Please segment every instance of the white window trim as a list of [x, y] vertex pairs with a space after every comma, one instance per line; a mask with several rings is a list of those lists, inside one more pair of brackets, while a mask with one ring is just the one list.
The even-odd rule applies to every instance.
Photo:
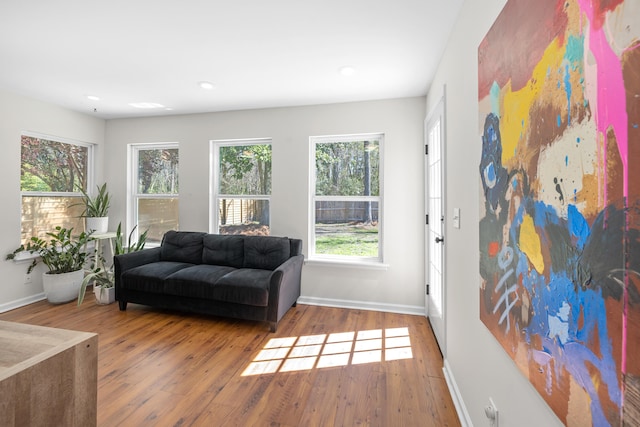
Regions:
[[391, 265], [376, 260], [374, 261], [367, 261], [364, 259], [359, 259], [356, 257], [352, 257], [355, 259], [343, 259], [343, 257], [339, 259], [326, 257], [327, 258], [321, 258], [317, 257], [312, 259], [305, 259], [304, 265], [337, 268], [357, 268], [377, 270], [387, 270]]
[[[309, 227], [308, 231], [309, 251], [308, 258], [304, 264], [337, 267], [358, 267], [378, 269], [388, 269], [388, 265], [384, 263], [384, 196], [383, 192], [384, 186], [384, 144], [385, 134], [381, 131], [372, 133], [316, 136], [309, 137], [310, 144], [309, 167]], [[315, 254], [315, 205], [317, 200], [344, 200], [346, 199], [356, 201], [374, 200], [378, 202], [378, 257], [368, 257]], [[315, 196], [316, 182], [316, 167], [315, 156], [317, 143], [357, 142], [372, 139], [379, 140], [379, 196]]]
[[210, 150], [209, 192], [209, 233], [219, 234], [219, 221], [218, 198], [223, 197], [232, 199], [253, 200], [267, 200], [269, 203], [269, 229], [271, 226], [271, 194], [250, 196], [246, 195], [231, 195], [227, 194], [221, 195], [218, 191], [219, 161], [220, 157], [219, 151], [221, 147], [244, 145], [271, 145], [273, 155], [273, 149], [272, 138], [267, 138], [224, 139], [220, 140], [210, 140]]
[[[127, 220], [126, 235], [128, 236], [137, 225], [137, 219], [138, 215], [137, 208], [137, 200], [146, 198], [163, 199], [179, 198], [179, 194], [156, 194], [150, 195], [137, 193], [137, 184], [139, 151], [143, 150], [158, 149], [179, 149], [179, 142], [158, 142], [156, 143], [136, 143], [128, 144], [127, 167], [127, 192], [126, 215]], [[137, 241], [139, 229], [135, 229], [134, 239]], [[148, 242], [147, 247], [153, 247], [153, 244]]]
[[[20, 142], [23, 136], [84, 147], [87, 147], [87, 163], [86, 190], [89, 194], [95, 183], [95, 166], [94, 157], [96, 144], [81, 141], [63, 137], [28, 131], [22, 131], [20, 134]], [[22, 198], [26, 196], [33, 197], [82, 197], [83, 195], [80, 191], [70, 192], [44, 192], [24, 191], [20, 190], [20, 223], [22, 224], [21, 214], [22, 206]], [[19, 263], [30, 262], [39, 256], [36, 254], [32, 254], [27, 251], [23, 251], [15, 255], [14, 262]]]
[[[95, 184], [95, 168], [94, 157], [96, 144], [89, 143], [67, 138], [27, 131], [23, 131], [21, 134], [21, 140], [23, 136], [67, 144], [79, 146], [87, 148], [87, 186], [86, 191], [90, 194]], [[81, 197], [82, 193], [80, 191], [68, 192], [42, 192], [20, 191], [21, 196], [48, 197]]]

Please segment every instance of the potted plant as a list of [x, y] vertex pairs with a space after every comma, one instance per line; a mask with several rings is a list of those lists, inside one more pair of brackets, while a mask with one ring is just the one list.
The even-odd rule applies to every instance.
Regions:
[[29, 266], [27, 271], [28, 275], [38, 263], [43, 262], [49, 270], [43, 274], [43, 288], [48, 301], [55, 304], [69, 302], [77, 296], [84, 274], [84, 265], [92, 257], [86, 249], [87, 243], [92, 240], [91, 233], [82, 232], [77, 238], [72, 236], [72, 228], [68, 229], [57, 226], [54, 232], [47, 232], [48, 240], [37, 237], [31, 237], [26, 246], [22, 245], [6, 256], [6, 260], [13, 260], [20, 252], [27, 252], [38, 255]]
[[[107, 267], [104, 258], [101, 256], [96, 262], [94, 269], [83, 278], [78, 295], [78, 306], [83, 302], [87, 287], [93, 280], [94, 293], [99, 304], [109, 304], [115, 301], [115, 274], [113, 270], [113, 266]], [[146, 241], [148, 230], [141, 234], [137, 242], [132, 242], [133, 237], [137, 224], [132, 230], [125, 245], [120, 222], [116, 231], [114, 251], [113, 256], [138, 251], [144, 249]]]
[[80, 189], [83, 195], [83, 199], [82, 204], [85, 208], [81, 216], [85, 217], [86, 223], [86, 230], [89, 231], [93, 230], [96, 234], [106, 233], [108, 229], [108, 212], [110, 205], [111, 197], [107, 190], [107, 184], [105, 183], [101, 186], [97, 186], [98, 192], [94, 197], [90, 196], [84, 189]]

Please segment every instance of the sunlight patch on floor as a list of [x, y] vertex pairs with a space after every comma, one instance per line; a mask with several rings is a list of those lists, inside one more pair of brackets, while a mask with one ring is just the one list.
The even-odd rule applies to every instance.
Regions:
[[392, 361], [413, 358], [408, 327], [394, 328], [312, 335], [296, 337], [274, 338], [269, 341], [244, 371], [241, 376], [269, 374], [280, 372], [292, 372], [335, 367]]

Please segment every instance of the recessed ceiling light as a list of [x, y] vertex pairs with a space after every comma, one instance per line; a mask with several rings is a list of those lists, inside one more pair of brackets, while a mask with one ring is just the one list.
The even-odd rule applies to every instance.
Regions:
[[215, 85], [212, 83], [208, 81], [202, 81], [198, 83], [199, 87], [206, 90], [211, 90], [215, 88]]
[[94, 101], [98, 101], [101, 99], [97, 96], [93, 95], [87, 95], [86, 97], [90, 100]]
[[131, 103], [127, 104], [129, 105], [136, 108], [144, 109], [165, 108], [164, 105], [158, 103], [146, 102], [139, 102], [135, 103]]
[[356, 70], [352, 67], [348, 66], [344, 66], [339, 69], [340, 74], [341, 74], [344, 76], [351, 76], [355, 74], [356, 72]]

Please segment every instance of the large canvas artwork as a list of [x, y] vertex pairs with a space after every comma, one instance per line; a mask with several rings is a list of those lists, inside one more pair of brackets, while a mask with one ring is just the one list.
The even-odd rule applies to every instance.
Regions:
[[510, 0], [479, 47], [479, 103], [482, 152], [479, 167], [481, 198], [479, 233], [480, 257], [480, 318], [563, 423], [573, 426], [640, 426], [640, 0]]

